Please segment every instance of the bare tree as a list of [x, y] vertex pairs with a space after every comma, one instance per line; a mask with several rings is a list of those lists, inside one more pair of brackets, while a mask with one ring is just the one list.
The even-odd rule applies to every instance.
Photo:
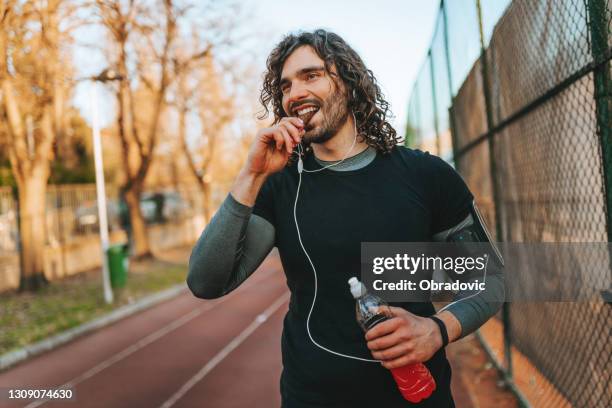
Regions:
[[[208, 220], [211, 214], [211, 186], [212, 178], [209, 173], [217, 144], [226, 127], [234, 118], [232, 96], [227, 94], [222, 84], [221, 77], [215, 67], [212, 53], [192, 69], [179, 72], [177, 76], [177, 85], [175, 95], [175, 105], [178, 115], [178, 137], [179, 145], [186, 159], [188, 168], [197, 181], [204, 197], [204, 204], [203, 211], [205, 219]], [[191, 112], [196, 112], [200, 123], [201, 132], [197, 140], [196, 146], [190, 148], [188, 141], [187, 121]]]
[[21, 251], [22, 263], [21, 267], [20, 290], [34, 290], [46, 282], [44, 275], [45, 219], [45, 202], [46, 186], [50, 172], [54, 141], [63, 133], [65, 126], [65, 105], [72, 85], [67, 79], [71, 75], [66, 48], [70, 41], [68, 18], [72, 17], [77, 5], [63, 0], [25, 1], [3, 0], [0, 4], [0, 123], [7, 138], [8, 152], [12, 171], [17, 183], [19, 200]]
[[[151, 10], [135, 0], [130, 0], [126, 2], [97, 0], [96, 4], [102, 23], [110, 33], [115, 52], [113, 64], [123, 78], [116, 91], [118, 107], [118, 129], [122, 147], [123, 162], [126, 178], [122, 189], [129, 211], [134, 244], [134, 256], [139, 259], [151, 255], [145, 223], [140, 208], [140, 198], [147, 173], [151, 165], [158, 139], [160, 118], [167, 104], [166, 100], [167, 92], [175, 77], [175, 73], [180, 72], [208, 54], [213, 46], [209, 43], [191, 55], [179, 61], [175, 59], [176, 44], [179, 37], [179, 21], [188, 9], [176, 6], [172, 0], [162, 0], [159, 9]], [[140, 121], [136, 110], [134, 92], [137, 87], [144, 87], [150, 94], [150, 114]]]

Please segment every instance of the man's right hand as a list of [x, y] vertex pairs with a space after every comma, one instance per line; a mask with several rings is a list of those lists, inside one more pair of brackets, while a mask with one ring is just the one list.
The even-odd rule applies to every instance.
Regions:
[[304, 125], [300, 118], [292, 117], [284, 117], [277, 125], [259, 130], [251, 147], [246, 163], [237, 178], [231, 191], [232, 196], [239, 202], [248, 206], [253, 206], [259, 191], [265, 180], [270, 174], [280, 171], [285, 167], [294, 148], [300, 142], [304, 132]]
[[300, 118], [293, 117], [284, 117], [277, 125], [259, 130], [251, 147], [244, 170], [248, 173], [255, 175], [264, 175], [266, 176], [279, 171], [285, 167], [294, 148], [299, 144], [304, 133], [304, 125]]

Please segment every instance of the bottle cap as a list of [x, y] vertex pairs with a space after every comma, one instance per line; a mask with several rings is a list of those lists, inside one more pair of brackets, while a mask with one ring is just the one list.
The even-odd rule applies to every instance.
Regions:
[[351, 277], [348, 281], [349, 285], [350, 285], [350, 289], [352, 296], [356, 299], [362, 296], [366, 293], [366, 289], [364, 285], [355, 277]]

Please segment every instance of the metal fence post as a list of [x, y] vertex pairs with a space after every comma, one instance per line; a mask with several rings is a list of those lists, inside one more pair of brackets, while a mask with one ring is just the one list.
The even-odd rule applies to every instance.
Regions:
[[61, 195], [61, 190], [57, 187], [55, 187], [56, 199], [55, 207], [56, 212], [56, 216], [58, 224], [58, 236], [59, 246], [61, 254], [62, 269], [62, 273], [65, 277], [68, 275], [67, 271], [67, 267], [66, 252], [64, 235], [62, 210], [63, 208], [63, 201]]
[[[498, 180], [498, 173], [495, 155], [495, 135], [490, 133], [494, 126], [493, 121], [492, 104], [489, 86], [490, 86], [488, 66], [486, 55], [485, 41], [483, 27], [481, 3], [480, 0], [476, 0], [481, 50], [481, 71], [483, 86], [483, 91], [485, 102], [488, 138], [488, 146], [490, 166], [490, 175], [492, 187], [492, 191], [495, 213], [495, 222], [496, 238], [500, 243], [504, 238], [502, 225], [501, 208]], [[512, 364], [511, 347], [512, 341], [509, 303], [504, 302], [502, 309], [503, 328], [504, 340], [504, 357], [506, 364], [506, 374], [511, 380], [513, 373]]]
[[[610, 76], [610, 64], [609, 60], [594, 70], [595, 100], [596, 105], [597, 127], [600, 138], [603, 167], [604, 185], [606, 197], [607, 212], [607, 230], [608, 242], [612, 241], [612, 186], [612, 84]], [[587, 22], [591, 36], [591, 53], [595, 62], [604, 61], [609, 50], [608, 39], [608, 31], [606, 19], [606, 5], [604, 0], [588, 0]]]
[[422, 142], [423, 137], [422, 126], [422, 119], [420, 105], [420, 99], [419, 86], [418, 81], [415, 85], [415, 91], [417, 98], [417, 102], [415, 105], [415, 119], [416, 117], [415, 126], [415, 145]]
[[21, 212], [19, 194], [17, 185], [12, 187], [12, 192], [15, 205], [16, 227], [16, 245], [18, 253], [19, 259], [19, 277], [20, 281], [24, 271], [24, 260], [22, 247], [21, 226]]
[[[406, 132], [404, 140], [404, 146], [409, 147], [414, 147], [417, 143], [420, 138], [419, 131], [419, 125], [417, 122], [420, 118], [416, 112], [418, 112], [418, 103], [411, 103], [414, 101], [411, 99], [408, 106], [408, 112], [406, 126]], [[418, 82], [415, 81], [411, 93], [412, 97], [411, 98], [418, 94]], [[414, 112], [411, 111], [413, 108]]]
[[[612, 112], [612, 81], [610, 77], [610, 69], [608, 36], [606, 2], [602, 0], [588, 0], [587, 22], [591, 36], [591, 51], [594, 62], [607, 61], [593, 70], [594, 80], [594, 95], [596, 108], [597, 128], [600, 137], [604, 183], [604, 190], [606, 206], [606, 224], [608, 242], [612, 242]], [[610, 304], [612, 300], [612, 287], [602, 292], [603, 299]]]
[[428, 58], [430, 61], [430, 69], [431, 87], [433, 108], [434, 120], [434, 128], [436, 136], [436, 143], [437, 155], [441, 157], [441, 145], [439, 127], [437, 105], [436, 89], [435, 85], [434, 64], [431, 49], [431, 47], [428, 52]]
[[449, 120], [449, 124], [453, 154], [454, 167], [460, 172], [459, 163], [457, 158], [458, 148], [458, 136], [455, 118], [455, 114], [454, 105], [455, 105], [453, 87], [450, 52], [449, 49], [448, 22], [448, 18], [445, 1], [441, 0], [440, 6], [443, 20], [443, 30], [447, 77], [449, 89], [449, 94], [451, 103], [448, 110]]

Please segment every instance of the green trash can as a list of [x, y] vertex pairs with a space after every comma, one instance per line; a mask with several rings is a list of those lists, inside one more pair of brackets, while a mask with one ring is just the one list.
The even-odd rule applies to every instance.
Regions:
[[115, 244], [108, 247], [107, 252], [107, 256], [110, 276], [111, 286], [114, 288], [124, 287], [126, 283], [129, 262], [128, 253], [128, 244]]

